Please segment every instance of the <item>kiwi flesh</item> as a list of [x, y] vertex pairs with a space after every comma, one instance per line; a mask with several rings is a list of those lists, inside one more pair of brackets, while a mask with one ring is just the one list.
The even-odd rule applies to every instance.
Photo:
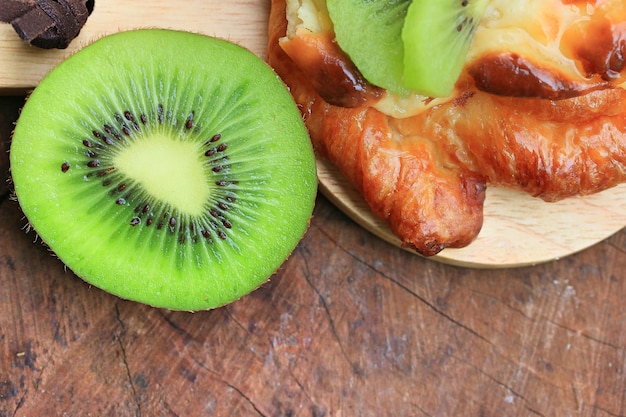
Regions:
[[421, 94], [436, 97], [445, 97], [451, 93], [464, 65], [466, 56], [478, 24], [487, 6], [488, 0], [414, 0], [408, 8], [402, 31], [402, 38], [404, 46], [404, 83], [406, 87]]
[[332, 21], [336, 39], [340, 47], [350, 58], [365, 78], [371, 83], [395, 93], [404, 94], [408, 92], [403, 80], [404, 63], [403, 59], [404, 51], [402, 44], [402, 30], [408, 8], [412, 0], [327, 0], [327, 5], [329, 16]]
[[451, 93], [462, 69], [470, 45], [477, 26], [487, 6], [488, 0], [327, 0], [327, 7], [338, 44], [369, 82], [401, 96], [413, 93], [434, 97], [445, 97]]
[[169, 309], [195, 311], [218, 307], [233, 301], [256, 289], [276, 272], [306, 232], [312, 213], [317, 187], [314, 156], [311, 144], [297, 107], [281, 80], [259, 57], [234, 43], [203, 35], [163, 29], [140, 29], [106, 36], [85, 47], [52, 70], [31, 93], [16, 123], [10, 150], [11, 175], [17, 200], [31, 227], [68, 268], [89, 283], [122, 298]]

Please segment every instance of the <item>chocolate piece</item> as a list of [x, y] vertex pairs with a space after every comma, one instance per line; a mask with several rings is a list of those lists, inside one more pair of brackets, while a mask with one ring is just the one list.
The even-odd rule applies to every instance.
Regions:
[[40, 48], [49, 49], [55, 48], [60, 49], [66, 49], [73, 39], [77, 36], [93, 10], [95, 0], [4, 0], [0, 12], [0, 21], [10, 23], [22, 40]]

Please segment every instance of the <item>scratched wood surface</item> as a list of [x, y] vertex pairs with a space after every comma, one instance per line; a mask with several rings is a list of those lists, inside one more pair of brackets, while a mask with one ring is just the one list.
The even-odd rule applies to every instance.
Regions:
[[[192, 314], [155, 309], [118, 299], [90, 286], [71, 274], [41, 245], [22, 230], [24, 221], [16, 203], [9, 198], [8, 187], [2, 186], [0, 200], [0, 416], [30, 417], [53, 416], [264, 416], [268, 417], [495, 416], [626, 416], [626, 313], [622, 305], [626, 295], [626, 230], [573, 256], [532, 267], [481, 270], [455, 267], [414, 256], [368, 233], [320, 195], [310, 229], [296, 251], [279, 272], [263, 288], [222, 309]], [[0, 102], [0, 145], [6, 150], [10, 129], [23, 98], [1, 97]], [[0, 171], [4, 180], [9, 164], [6, 152], [0, 152]]]
[[[266, 285], [238, 302], [217, 310], [192, 314], [155, 309], [116, 298], [82, 282], [23, 230], [24, 221], [7, 183], [9, 135], [24, 97], [3, 96], [0, 105], [0, 417], [81, 416], [264, 416], [268, 417], [495, 416], [626, 416], [626, 319], [622, 305], [626, 295], [626, 230], [577, 254], [537, 266], [508, 269], [467, 269], [423, 259], [378, 239], [345, 215], [320, 194], [310, 229], [290, 259]], [[262, 18], [252, 25], [238, 18], [241, 10], [265, 13], [266, 1], [241, 1], [242, 9], [231, 7], [235, 3], [206, 0], [201, 5], [224, 13], [211, 13], [209, 18], [178, 18], [193, 9], [160, 9], [137, 10], [148, 2], [126, 2], [120, 23], [104, 32], [131, 26], [140, 15], [157, 22], [167, 19], [174, 27], [201, 28], [206, 34], [225, 27], [224, 35], [262, 53]], [[11, 87], [1, 90], [6, 94], [31, 87], [64, 52], [36, 52], [3, 37], [13, 36], [9, 28], [0, 24], [0, 52], [10, 59], [0, 59], [0, 74], [13, 74]], [[96, 2], [111, 17], [113, 0]], [[85, 42], [91, 32], [85, 31], [77, 42]], [[17, 67], [16, 50], [25, 60]], [[106, 16], [94, 14], [89, 25]]]

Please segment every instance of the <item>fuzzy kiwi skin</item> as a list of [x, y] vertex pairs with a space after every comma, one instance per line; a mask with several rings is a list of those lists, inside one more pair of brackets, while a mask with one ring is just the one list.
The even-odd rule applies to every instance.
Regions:
[[[230, 42], [191, 33], [157, 29], [123, 32], [102, 38], [72, 56], [50, 72], [28, 98], [16, 125], [10, 151], [11, 174], [17, 199], [31, 227], [69, 269], [89, 283], [122, 298], [169, 309], [194, 311], [214, 308], [232, 302], [257, 288], [279, 268], [306, 232], [313, 209], [317, 187], [314, 154], [301, 116], [284, 84], [268, 66], [249, 51]], [[115, 117], [128, 111], [137, 121], [142, 116], [149, 120], [168, 119], [175, 127], [158, 134], [181, 140], [199, 140], [199, 151], [208, 150], [210, 139], [218, 134], [228, 146], [228, 163], [218, 176], [212, 176], [211, 163], [200, 151], [197, 157], [209, 176], [210, 192], [217, 197], [206, 207], [207, 213], [229, 191], [237, 198], [222, 214], [228, 218], [230, 229], [217, 221], [201, 220], [218, 224], [203, 240], [199, 230], [181, 229], [195, 217], [185, 212], [185, 207], [162, 209], [157, 215], [176, 209], [175, 232], [150, 224], [137, 206], [151, 196], [144, 194], [139, 197], [114, 195], [120, 184], [103, 185], [105, 176], [99, 178], [85, 141], [98, 142], [93, 132], [115, 122]], [[193, 128], [185, 128], [190, 112], [194, 112]], [[262, 111], [258, 117], [247, 118], [247, 112]], [[236, 177], [236, 168], [246, 172], [246, 176]]]

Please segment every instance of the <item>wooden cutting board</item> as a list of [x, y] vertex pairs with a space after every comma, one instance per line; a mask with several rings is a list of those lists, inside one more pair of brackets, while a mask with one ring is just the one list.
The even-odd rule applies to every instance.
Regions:
[[[556, 204], [548, 204], [521, 194], [499, 189], [489, 190], [485, 211], [485, 225], [478, 239], [467, 248], [456, 250], [446, 250], [434, 258], [442, 262], [471, 267], [509, 267], [535, 264], [563, 257], [586, 248], [606, 238], [626, 226], [626, 187], [621, 187], [589, 198], [572, 199]], [[24, 44], [8, 24], [0, 24], [0, 94], [24, 93], [33, 88], [51, 68], [68, 56], [97, 38], [118, 31], [146, 27], [157, 27], [193, 31], [230, 40], [248, 48], [262, 58], [266, 58], [267, 24], [270, 0], [209, 0], [180, 2], [160, 0], [141, 1], [97, 0], [95, 9], [80, 34], [66, 50], [44, 50]], [[372, 216], [362, 199], [333, 167], [320, 160], [318, 165], [321, 191], [352, 219], [375, 235], [399, 246], [399, 241], [389, 231], [384, 223]]]
[[97, 0], [93, 12], [79, 35], [66, 50], [45, 50], [33, 47], [22, 42], [10, 24], [0, 24], [0, 94], [24, 93], [35, 86], [50, 69], [71, 54], [92, 41], [107, 34], [125, 30], [146, 27], [157, 27], [192, 31], [228, 39], [248, 48], [263, 58], [265, 57], [267, 37], [267, 18], [269, 11], [269, 1], [263, 0], [239, 1], [209, 0], [181, 1], [151, 0], [147, 1]]

